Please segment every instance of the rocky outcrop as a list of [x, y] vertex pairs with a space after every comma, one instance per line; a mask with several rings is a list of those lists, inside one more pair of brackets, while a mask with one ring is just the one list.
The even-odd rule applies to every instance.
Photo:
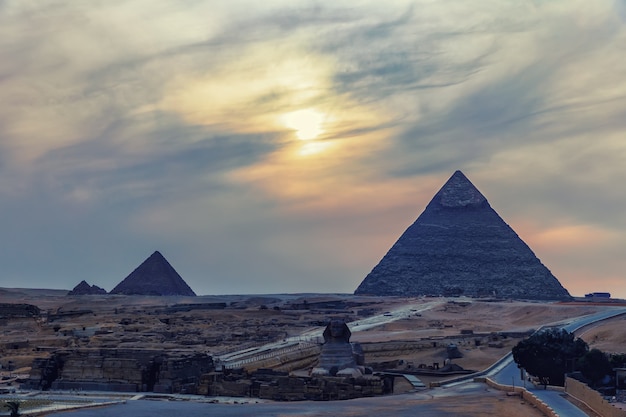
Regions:
[[112, 290], [109, 294], [171, 296], [175, 295], [190, 296], [196, 295], [183, 279], [163, 256], [160, 252], [156, 251]]
[[83, 280], [70, 291], [69, 290], [68, 295], [100, 295], [107, 294], [106, 290], [95, 285], [91, 285], [87, 283], [87, 282]]
[[448, 181], [434, 197], [420, 216], [401, 236], [379, 263], [366, 277], [356, 290], [355, 294], [410, 296], [450, 296], [493, 297], [538, 300], [559, 300], [572, 298], [568, 292], [513, 230], [491, 207], [486, 199], [465, 176], [461, 171], [456, 171]]
[[11, 303], [0, 303], [0, 318], [22, 318], [39, 317], [41, 313], [39, 308], [35, 305], [18, 303], [15, 304]]

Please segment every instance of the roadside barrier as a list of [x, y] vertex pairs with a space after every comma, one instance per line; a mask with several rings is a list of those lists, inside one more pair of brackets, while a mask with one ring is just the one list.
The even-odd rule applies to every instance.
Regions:
[[516, 393], [524, 400], [531, 404], [548, 417], [560, 417], [554, 410], [526, 389], [522, 387], [500, 384], [487, 377], [478, 377], [476, 381], [485, 383], [489, 386], [498, 390], [512, 393]]

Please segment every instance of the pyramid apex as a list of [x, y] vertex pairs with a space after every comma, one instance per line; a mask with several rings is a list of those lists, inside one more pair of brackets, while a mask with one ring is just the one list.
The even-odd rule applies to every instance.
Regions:
[[471, 206], [479, 206], [488, 201], [465, 175], [460, 170], [456, 170], [453, 174], [431, 201], [447, 208], [459, 208]]

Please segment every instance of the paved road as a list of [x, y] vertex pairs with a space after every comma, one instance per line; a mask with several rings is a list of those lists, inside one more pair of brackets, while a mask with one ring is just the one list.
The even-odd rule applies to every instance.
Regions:
[[[498, 367], [489, 372], [487, 375], [499, 383], [509, 385], [520, 386], [524, 386], [530, 391], [547, 404], [560, 416], [567, 417], [588, 417], [586, 413], [576, 407], [565, 398], [563, 397], [562, 393], [555, 391], [547, 391], [541, 388], [536, 388], [531, 384], [521, 378], [521, 373], [510, 354], [509, 358]], [[574, 332], [579, 329], [590, 324], [626, 313], [626, 308], [617, 308], [577, 318], [556, 325], [553, 327], [560, 327], [570, 332]]]
[[[228, 367], [241, 366], [245, 361], [257, 359], [265, 355], [279, 354], [285, 349], [297, 349], [302, 341], [306, 341], [321, 342], [324, 328], [316, 328], [307, 331], [298, 336], [289, 337], [281, 341], [269, 343], [261, 346], [244, 349], [219, 356], [219, 360]], [[445, 301], [439, 300], [421, 303], [411, 304], [396, 308], [384, 313], [366, 318], [357, 320], [348, 324], [352, 333], [363, 331], [412, 316], [428, 310], [445, 303]]]
[[626, 314], [626, 308], [622, 307], [613, 307], [608, 310], [593, 314], [588, 315], [573, 319], [565, 323], [560, 326], [569, 332], [575, 332], [583, 327], [593, 323], [598, 322], [603, 320], [621, 315]]
[[223, 417], [294, 417], [298, 416], [309, 417], [358, 417], [386, 415], [396, 417], [438, 417], [450, 415], [472, 417], [481, 415], [480, 406], [471, 411], [465, 409], [468, 403], [485, 402], [485, 396], [490, 396], [491, 404], [483, 408], [488, 409], [493, 408], [493, 402], [502, 401], [502, 393], [486, 389], [483, 383], [469, 383], [454, 389], [437, 389], [426, 393], [406, 394], [339, 401], [266, 402], [239, 404], [215, 404], [204, 402], [138, 400], [101, 408], [75, 410], [71, 412], [61, 412], [53, 415], [61, 417], [169, 417], [173, 416], [196, 417], [218, 416]]

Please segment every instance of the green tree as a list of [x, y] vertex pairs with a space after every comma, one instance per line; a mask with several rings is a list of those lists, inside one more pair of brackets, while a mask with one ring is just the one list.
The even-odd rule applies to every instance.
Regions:
[[5, 403], [5, 407], [10, 411], [10, 417], [18, 417], [22, 415], [19, 412], [20, 405], [21, 405], [19, 401], [8, 401]]
[[625, 353], [622, 353], [618, 354], [611, 354], [610, 357], [610, 362], [612, 367], [615, 368], [621, 368], [626, 367], [626, 355]]
[[592, 349], [579, 359], [577, 363], [578, 369], [582, 372], [583, 376], [591, 381], [592, 387], [596, 387], [606, 375], [610, 375], [613, 368], [606, 354], [598, 349]]
[[546, 384], [563, 386], [565, 373], [573, 370], [573, 366], [577, 360], [588, 352], [588, 345], [581, 339], [563, 329], [549, 329], [537, 332], [528, 338], [521, 341], [512, 349], [513, 357], [518, 366], [525, 369], [528, 373], [541, 379]]

